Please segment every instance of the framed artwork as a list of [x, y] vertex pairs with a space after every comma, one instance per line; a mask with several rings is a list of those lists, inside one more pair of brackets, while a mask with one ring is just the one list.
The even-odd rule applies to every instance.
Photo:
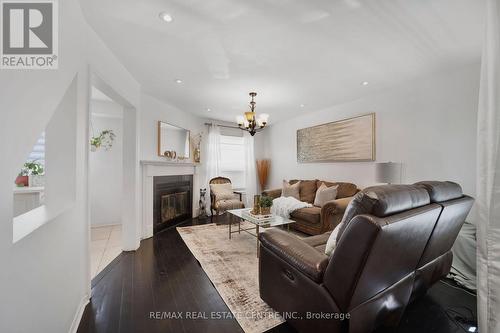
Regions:
[[315, 162], [356, 161], [375, 161], [375, 113], [355, 117], [297, 130], [297, 161], [302, 163]]

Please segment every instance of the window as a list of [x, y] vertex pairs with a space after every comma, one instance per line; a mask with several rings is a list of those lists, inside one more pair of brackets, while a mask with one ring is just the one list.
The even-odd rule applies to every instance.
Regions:
[[27, 161], [30, 162], [35, 162], [35, 161], [39, 163], [43, 166], [45, 165], [45, 132], [42, 132], [41, 136], [40, 137], [34, 146], [32, 151], [28, 157]]
[[245, 178], [245, 165], [244, 144], [244, 140], [242, 136], [237, 136], [221, 135], [220, 141], [221, 163], [220, 167], [221, 169], [221, 175], [230, 179], [234, 189], [243, 189], [246, 187]]

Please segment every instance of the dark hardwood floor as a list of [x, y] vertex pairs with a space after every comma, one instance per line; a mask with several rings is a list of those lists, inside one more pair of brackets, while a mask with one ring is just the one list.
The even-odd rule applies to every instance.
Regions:
[[[142, 241], [139, 249], [135, 252], [124, 252], [117, 258], [93, 280], [91, 302], [87, 305], [77, 333], [153, 332], [243, 332], [235, 319], [201, 319], [200, 315], [214, 312], [229, 313], [228, 308], [207, 276], [178, 234], [174, 227], [163, 231], [152, 238]], [[459, 317], [470, 319], [476, 318], [476, 302], [474, 296], [462, 290], [440, 281], [426, 295], [409, 306], [399, 327], [391, 332], [403, 333], [426, 332], [446, 333], [465, 332], [466, 324], [454, 318]], [[277, 333], [295, 331], [286, 323], [269, 331]], [[186, 225], [210, 223], [210, 220], [202, 221], [192, 219], [182, 223], [181, 226]], [[179, 312], [182, 318], [164, 319], [165, 313], [169, 313], [172, 318]], [[188, 312], [192, 318], [186, 318]], [[220, 223], [226, 222], [221, 218]]]

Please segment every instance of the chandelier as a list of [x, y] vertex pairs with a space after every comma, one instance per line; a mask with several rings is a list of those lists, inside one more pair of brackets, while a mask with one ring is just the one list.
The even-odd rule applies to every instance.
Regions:
[[258, 132], [262, 130], [267, 125], [269, 116], [268, 114], [260, 114], [257, 119], [255, 112], [255, 107], [256, 103], [253, 98], [258, 94], [254, 92], [250, 92], [249, 94], [251, 98], [250, 105], [250, 111], [245, 112], [244, 116], [238, 116], [237, 119], [238, 127], [241, 129], [249, 132], [252, 137]]

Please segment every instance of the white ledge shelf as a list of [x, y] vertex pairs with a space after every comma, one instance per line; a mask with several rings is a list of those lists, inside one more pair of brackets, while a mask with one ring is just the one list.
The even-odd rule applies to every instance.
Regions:
[[196, 167], [197, 165], [196, 163], [188, 162], [174, 162], [170, 161], [152, 160], [141, 160], [140, 163], [142, 165], [148, 165], [167, 166], [187, 166]]

